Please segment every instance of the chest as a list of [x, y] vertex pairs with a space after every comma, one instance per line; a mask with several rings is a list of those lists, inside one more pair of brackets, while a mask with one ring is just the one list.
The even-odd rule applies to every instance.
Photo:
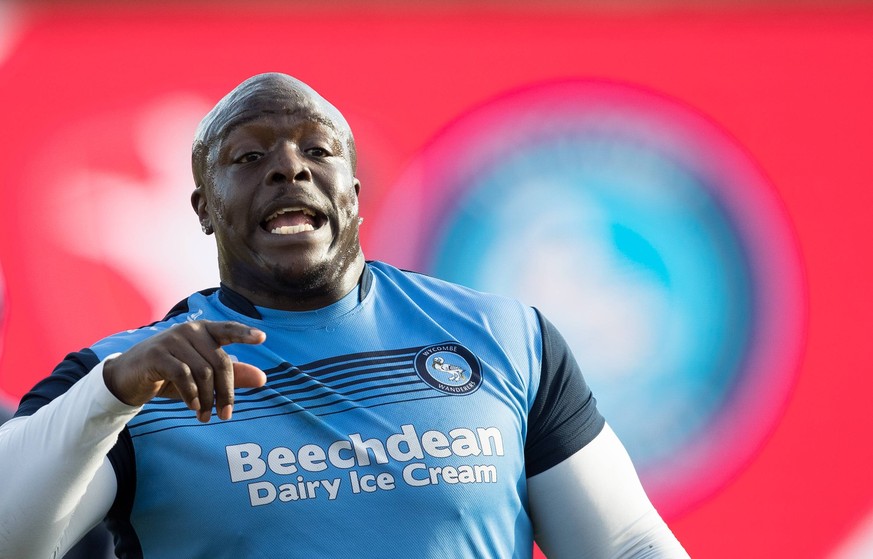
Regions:
[[[178, 535], [215, 530], [201, 545], [243, 546], [249, 552], [281, 534], [293, 534], [294, 541], [312, 537], [309, 545], [333, 546], [314, 533], [300, 533], [304, 525], [344, 534], [346, 538], [371, 538], [373, 534], [419, 534], [416, 547], [431, 539], [459, 538], [458, 546], [469, 540], [466, 522], [477, 518], [477, 530], [515, 533], [519, 516], [526, 517], [523, 447], [526, 430], [527, 395], [507, 357], [483, 350], [475, 342], [443, 339], [447, 332], [437, 332], [423, 343], [370, 351], [314, 356], [317, 338], [295, 350], [293, 345], [238, 348], [236, 357], [264, 368], [269, 378], [265, 388], [237, 392], [233, 420], [199, 425], [181, 403], [155, 400], [129, 425], [136, 456], [137, 486], [132, 522], [156, 550]], [[220, 518], [232, 513], [232, 524]], [[194, 553], [212, 553], [209, 546]], [[328, 553], [342, 557], [339, 548]]]

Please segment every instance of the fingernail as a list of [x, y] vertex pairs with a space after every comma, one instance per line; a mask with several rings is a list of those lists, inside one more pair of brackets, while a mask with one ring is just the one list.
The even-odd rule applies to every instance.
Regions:
[[200, 405], [199, 398], [195, 397], [191, 402], [189, 406], [190, 409], [194, 411], [199, 411], [201, 406]]
[[230, 405], [224, 405], [219, 411], [219, 418], [223, 420], [227, 420], [231, 419], [232, 415], [232, 411], [233, 407]]

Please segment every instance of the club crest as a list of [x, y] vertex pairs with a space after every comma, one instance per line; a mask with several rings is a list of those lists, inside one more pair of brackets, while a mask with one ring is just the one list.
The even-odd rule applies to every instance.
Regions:
[[468, 349], [454, 342], [446, 342], [425, 347], [417, 354], [414, 362], [416, 372], [422, 380], [435, 389], [447, 394], [458, 395], [466, 395], [475, 391], [482, 384], [482, 370], [478, 358]]

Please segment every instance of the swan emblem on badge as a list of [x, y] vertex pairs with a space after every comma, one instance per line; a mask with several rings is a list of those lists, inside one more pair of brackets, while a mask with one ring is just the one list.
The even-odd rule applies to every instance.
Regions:
[[448, 374], [448, 380], [454, 382], [465, 380], [466, 376], [466, 371], [464, 368], [448, 363], [441, 357], [434, 357], [431, 363], [432, 368], [438, 371], [443, 372]]

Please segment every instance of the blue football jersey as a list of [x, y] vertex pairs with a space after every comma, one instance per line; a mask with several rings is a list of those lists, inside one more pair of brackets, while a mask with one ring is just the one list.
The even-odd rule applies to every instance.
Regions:
[[99, 361], [177, 323], [198, 319], [239, 321], [267, 332], [261, 345], [232, 344], [224, 348], [233, 358], [262, 368], [269, 379], [263, 388], [237, 390], [233, 419], [204, 424], [179, 400], [155, 398], [131, 421], [110, 456], [119, 481], [119, 493], [108, 519], [123, 556], [167, 559], [201, 557], [474, 557], [530, 557], [533, 543], [525, 479], [562, 461], [595, 437], [604, 422], [563, 339], [537, 311], [511, 299], [483, 293], [377, 262], [368, 262], [358, 289], [329, 307], [298, 313], [257, 307], [225, 287], [193, 294], [157, 324], [111, 336], [68, 358], [24, 399], [18, 414], [31, 413], [83, 375]]

